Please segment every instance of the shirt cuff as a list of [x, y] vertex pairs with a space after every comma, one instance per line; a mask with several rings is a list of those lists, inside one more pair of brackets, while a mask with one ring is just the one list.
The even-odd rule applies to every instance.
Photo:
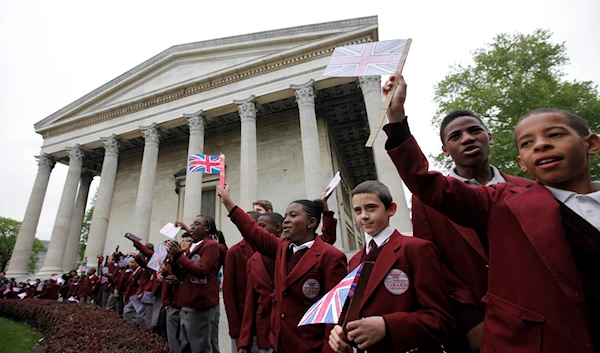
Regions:
[[407, 121], [408, 117], [401, 122], [386, 124], [383, 129], [386, 133], [388, 137], [385, 146], [386, 150], [389, 151], [393, 149], [398, 147], [406, 141], [412, 136], [410, 130], [409, 126]]

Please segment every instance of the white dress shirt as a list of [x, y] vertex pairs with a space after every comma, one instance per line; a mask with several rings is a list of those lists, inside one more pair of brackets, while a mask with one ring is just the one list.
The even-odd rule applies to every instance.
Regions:
[[200, 240], [200, 241], [196, 243], [192, 243], [191, 247], [190, 248], [189, 254], [190, 252], [190, 254], [194, 252], [194, 251], [203, 241], [204, 240]]
[[309, 241], [300, 245], [296, 245], [295, 243], [291, 243], [289, 244], [289, 248], [291, 248], [293, 252], [294, 253], [295, 253], [300, 250], [307, 249], [311, 248], [314, 244], [315, 241], [313, 240], [311, 241]]
[[600, 181], [591, 182], [594, 191], [588, 194], [577, 194], [571, 191], [545, 186], [552, 194], [556, 198], [600, 231]]
[[365, 253], [368, 254], [371, 250], [371, 240], [374, 240], [377, 247], [380, 247], [386, 243], [394, 232], [395, 228], [391, 226], [388, 226], [381, 231], [377, 234], [373, 236], [369, 235], [370, 234], [365, 233], [365, 242], [366, 240]]
[[[462, 181], [469, 185], [474, 186], [483, 186], [479, 182], [474, 179], [468, 179], [458, 175], [455, 170], [457, 168], [454, 166], [450, 171], [448, 175], [452, 177]], [[506, 181], [502, 176], [496, 167], [490, 166], [493, 175], [492, 179], [484, 186], [491, 186], [499, 183], [506, 182]]]

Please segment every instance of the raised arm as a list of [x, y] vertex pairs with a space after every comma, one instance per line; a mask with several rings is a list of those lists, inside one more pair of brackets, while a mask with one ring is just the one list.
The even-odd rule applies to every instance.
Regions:
[[334, 218], [334, 212], [329, 209], [328, 204], [328, 200], [327, 191], [329, 190], [329, 186], [321, 195], [321, 200], [323, 200], [325, 206], [323, 215], [322, 220], [322, 227], [321, 231], [322, 233], [321, 238], [327, 243], [332, 245], [336, 242], [337, 236], [337, 219]]

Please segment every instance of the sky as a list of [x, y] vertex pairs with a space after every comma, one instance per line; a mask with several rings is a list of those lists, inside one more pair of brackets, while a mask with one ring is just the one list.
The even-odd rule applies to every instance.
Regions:
[[[470, 62], [472, 51], [490, 42], [499, 33], [530, 33], [539, 27], [553, 32], [553, 42], [566, 42], [570, 63], [566, 68], [567, 79], [590, 80], [600, 84], [600, 46], [596, 35], [600, 32], [600, 2], [596, 0], [554, 0], [452, 1], [442, 0], [416, 1], [344, 2], [304, 0], [300, 2], [270, 1], [134, 1], [16, 1], [0, 0], [0, 134], [0, 151], [4, 167], [0, 171], [0, 216], [22, 221], [37, 171], [37, 165], [33, 156], [39, 154], [43, 138], [34, 132], [33, 124], [41, 120], [105, 83], [173, 45], [296, 26], [378, 15], [380, 40], [414, 38], [403, 73], [408, 84], [407, 113], [410, 117], [411, 129], [426, 154], [437, 154], [440, 149], [439, 137], [430, 122], [436, 109], [433, 100], [433, 87], [448, 74], [451, 65]], [[52, 172], [38, 226], [37, 238], [45, 240], [50, 238], [68, 167], [58, 164]], [[91, 194], [97, 188], [99, 177], [92, 183]]]

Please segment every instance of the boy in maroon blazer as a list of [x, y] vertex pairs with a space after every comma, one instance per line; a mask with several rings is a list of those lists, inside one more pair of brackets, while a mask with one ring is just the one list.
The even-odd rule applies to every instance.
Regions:
[[[450, 302], [453, 308], [459, 331], [451, 345], [445, 347], [448, 352], [463, 351], [479, 351], [482, 336], [485, 305], [481, 300], [487, 291], [488, 273], [488, 265], [487, 246], [482, 243], [474, 230], [459, 225], [449, 220], [441, 213], [423, 204], [417, 197], [413, 195], [412, 208], [413, 236], [431, 241], [438, 249], [445, 279], [450, 295]], [[489, 164], [489, 156], [493, 140], [491, 134], [487, 132], [482, 120], [472, 112], [464, 110], [458, 110], [450, 113], [443, 118], [440, 129], [440, 137], [444, 154], [451, 157], [454, 163], [449, 175], [471, 186], [492, 185], [504, 182], [523, 187], [534, 184], [532, 180], [505, 174]]]
[[71, 297], [73, 297], [78, 300], [79, 300], [80, 296], [80, 291], [81, 287], [79, 281], [79, 277], [80, 276], [76, 275], [71, 278], [71, 279], [69, 283], [64, 287], [66, 287], [65, 296], [63, 301], [65, 301]]
[[[246, 297], [242, 322], [240, 330], [239, 347], [239, 353], [249, 353], [255, 340], [256, 342], [256, 349], [261, 353], [269, 353], [273, 350], [273, 345], [270, 341], [270, 326], [272, 303], [272, 295], [274, 288], [273, 279], [274, 281], [275, 260], [256, 251], [247, 264], [247, 282]], [[259, 226], [275, 236], [281, 237], [283, 218], [279, 213], [267, 213], [260, 216], [257, 222]]]
[[92, 267], [88, 269], [87, 274], [83, 279], [81, 285], [81, 303], [90, 303], [95, 296], [100, 285], [100, 278], [96, 274], [96, 268]]
[[360, 319], [348, 323], [346, 328], [348, 333], [346, 338], [341, 326], [336, 325], [329, 336], [329, 346], [336, 352], [350, 352], [351, 348], [347, 341], [355, 343], [360, 351], [377, 352], [442, 352], [441, 345], [447, 342], [454, 325], [448, 300], [437, 251], [432, 243], [418, 238], [403, 236], [389, 224], [389, 218], [395, 214], [396, 206], [387, 187], [378, 181], [370, 180], [358, 185], [352, 192], [352, 204], [356, 221], [365, 233], [365, 246], [349, 261], [349, 271], [353, 270], [364, 261], [374, 261], [375, 263], [359, 308]]
[[246, 240], [253, 244], [260, 253], [275, 259], [275, 274], [273, 300], [273, 309], [271, 317], [271, 340], [276, 351], [284, 353], [299, 352], [321, 352], [329, 330], [325, 325], [297, 326], [304, 313], [327, 292], [335, 286], [347, 273], [345, 254], [326, 242], [316, 233], [324, 207], [322, 200], [297, 200], [288, 205], [283, 226], [283, 240], [277, 237], [260, 227], [232, 201], [229, 195], [229, 186], [223, 188], [219, 187], [218, 193], [232, 220]]
[[406, 186], [426, 204], [442, 212], [456, 223], [475, 229], [482, 242], [489, 242], [489, 274], [488, 291], [483, 300], [486, 304], [486, 311], [482, 347], [483, 352], [596, 352], [600, 350], [600, 278], [596, 270], [600, 265], [600, 184], [591, 182], [590, 157], [600, 152], [600, 139], [590, 131], [585, 120], [571, 113], [555, 109], [539, 109], [526, 114], [516, 126], [514, 138], [519, 155], [518, 161], [522, 169], [536, 178], [539, 182], [530, 187], [518, 187], [505, 182], [489, 187], [470, 187], [459, 181], [428, 170], [428, 163], [410, 133], [404, 112], [406, 84], [398, 72], [388, 80], [383, 90], [386, 95], [395, 79], [399, 84], [387, 115], [390, 123], [384, 128], [388, 136], [386, 147]]
[[210, 228], [204, 216], [198, 216], [190, 228], [191, 234], [194, 241], [188, 253], [184, 253], [180, 245], [172, 241], [167, 243], [171, 266], [173, 271], [180, 281], [178, 296], [178, 302], [181, 307], [180, 312], [180, 330], [181, 352], [205, 352], [212, 353], [214, 349], [211, 343], [216, 313], [219, 308], [219, 287], [217, 278], [220, 254], [218, 244], [209, 237]]

